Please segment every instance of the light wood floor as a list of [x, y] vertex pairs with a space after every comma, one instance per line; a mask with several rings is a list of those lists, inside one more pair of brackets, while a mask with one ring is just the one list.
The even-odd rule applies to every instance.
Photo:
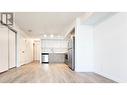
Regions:
[[103, 77], [97, 74], [93, 73], [78, 73], [70, 70], [66, 64], [43, 64], [35, 63], [31, 63], [26, 65], [25, 65], [18, 68], [14, 68], [6, 72], [0, 74], [0, 82], [3, 83], [113, 83], [115, 82], [111, 80]]

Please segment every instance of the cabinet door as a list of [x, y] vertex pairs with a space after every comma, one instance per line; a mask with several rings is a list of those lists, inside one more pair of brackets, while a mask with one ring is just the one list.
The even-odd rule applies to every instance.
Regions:
[[9, 31], [9, 68], [17, 67], [16, 66], [16, 36], [15, 32], [14, 32], [10, 30]]
[[0, 72], [4, 72], [4, 71], [8, 70], [8, 29], [6, 28], [0, 28]]

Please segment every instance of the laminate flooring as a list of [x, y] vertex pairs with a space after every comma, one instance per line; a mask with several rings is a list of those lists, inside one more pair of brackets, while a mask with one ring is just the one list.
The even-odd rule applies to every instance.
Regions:
[[80, 73], [72, 71], [66, 64], [40, 64], [36, 62], [28, 64], [22, 66], [18, 68], [14, 68], [9, 70], [5, 72], [0, 74], [0, 83], [115, 83], [115, 81], [109, 79], [92, 72], [86, 73], [87, 72]]

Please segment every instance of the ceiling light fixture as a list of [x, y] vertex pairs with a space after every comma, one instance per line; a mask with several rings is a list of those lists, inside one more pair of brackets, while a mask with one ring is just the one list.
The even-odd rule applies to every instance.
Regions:
[[52, 34], [49, 36], [52, 38], [55, 36]]
[[45, 37], [47, 37], [46, 33], [44, 36]]

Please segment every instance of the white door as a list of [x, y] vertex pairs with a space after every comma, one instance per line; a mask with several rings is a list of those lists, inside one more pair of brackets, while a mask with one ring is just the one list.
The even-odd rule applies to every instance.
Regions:
[[24, 65], [25, 63], [25, 39], [21, 34], [20, 39], [20, 65]]
[[6, 28], [0, 28], [0, 72], [4, 72], [4, 71], [8, 70], [8, 29]]
[[17, 67], [16, 66], [16, 33], [10, 30], [9, 31], [9, 68]]
[[36, 49], [37, 47], [36, 51], [37, 50], [36, 52], [38, 53], [36, 54], [37, 56], [36, 60], [39, 61], [40, 59], [40, 42], [38, 42], [37, 45]]
[[34, 49], [33, 47], [34, 51], [34, 59], [35, 61], [39, 61], [40, 59], [40, 52], [41, 54], [40, 47], [40, 42], [35, 42], [34, 45]]

